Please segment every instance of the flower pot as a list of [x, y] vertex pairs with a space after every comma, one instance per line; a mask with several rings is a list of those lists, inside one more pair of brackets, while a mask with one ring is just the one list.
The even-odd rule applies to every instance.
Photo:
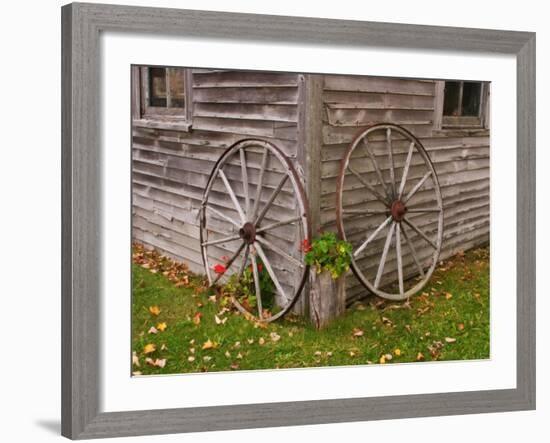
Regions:
[[345, 301], [346, 297], [345, 284], [345, 274], [334, 280], [329, 272], [325, 271], [318, 273], [313, 268], [310, 277], [310, 286], [309, 303], [310, 319], [318, 330], [326, 326], [335, 318], [343, 314], [345, 310]]

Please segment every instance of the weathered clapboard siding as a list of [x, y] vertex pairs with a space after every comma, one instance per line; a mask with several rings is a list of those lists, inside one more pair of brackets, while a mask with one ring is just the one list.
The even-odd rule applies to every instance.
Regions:
[[[191, 270], [204, 273], [199, 242], [199, 208], [208, 178], [216, 162], [228, 147], [239, 140], [248, 137], [257, 137], [272, 140], [290, 159], [296, 159], [298, 150], [299, 78], [298, 74], [245, 72], [201, 69], [192, 71], [192, 130], [161, 129], [134, 125], [132, 129], [133, 231], [134, 239], [188, 264]], [[266, 222], [274, 222], [278, 216], [293, 214], [295, 202], [286, 185], [265, 217]], [[236, 219], [237, 214], [221, 183], [216, 183], [209, 200], [226, 214]], [[289, 227], [278, 230], [268, 238], [272, 242], [287, 251], [295, 241], [295, 232]], [[261, 200], [265, 201], [273, 188], [277, 185], [281, 171], [274, 164], [266, 170]], [[229, 167], [226, 172], [234, 185], [235, 194], [240, 201], [243, 197], [240, 166], [236, 162], [234, 167]], [[209, 225], [214, 238], [235, 229], [226, 222], [211, 214]], [[275, 258], [271, 265], [280, 272], [282, 287], [287, 288], [295, 279], [292, 270], [281, 269], [281, 265]], [[229, 242], [217, 245], [211, 249], [218, 259], [235, 251], [235, 245]], [[254, 169], [254, 159], [251, 155], [248, 179], [252, 187], [258, 182], [258, 171]]]
[[[315, 205], [313, 227], [335, 231], [336, 182], [342, 158], [359, 130], [371, 124], [385, 122], [402, 125], [420, 139], [428, 152], [438, 174], [445, 209], [445, 226], [441, 258], [445, 259], [457, 251], [487, 242], [489, 238], [489, 131], [434, 130], [440, 111], [436, 103], [436, 81], [337, 75], [316, 75], [204, 69], [192, 69], [192, 129], [140, 124], [132, 127], [133, 234], [134, 239], [188, 264], [192, 271], [204, 273], [200, 252], [198, 210], [208, 178], [216, 162], [228, 147], [239, 140], [250, 137], [267, 139], [277, 145], [309, 182], [305, 184]], [[286, 185], [265, 218], [269, 223], [294, 214], [295, 202]], [[346, 205], [352, 208], [372, 199], [354, 177], [348, 177], [344, 191]], [[215, 183], [209, 200], [219, 209], [236, 220], [238, 215], [222, 184]], [[295, 254], [296, 230], [289, 225], [270, 237], [270, 241], [291, 254]], [[235, 160], [226, 168], [238, 201], [244, 201], [240, 164]], [[366, 272], [371, 272], [378, 264], [377, 253], [385, 239], [381, 238], [374, 241], [360, 260]], [[389, 168], [384, 137], [370, 139], [370, 146], [384, 172]], [[211, 213], [209, 225], [213, 238], [220, 238], [237, 229]], [[356, 169], [372, 182], [376, 181], [372, 167], [363, 153], [358, 150], [352, 161]], [[266, 170], [262, 200], [267, 200], [270, 191], [277, 185], [281, 172], [280, 168], [272, 166]], [[365, 235], [364, 220], [350, 218], [346, 223], [348, 238], [359, 242]], [[437, 228], [435, 214], [409, 215], [427, 234]], [[295, 280], [295, 273], [274, 256], [272, 265], [281, 273], [283, 287], [288, 288]], [[423, 174], [421, 159], [414, 157], [409, 172], [408, 191]], [[366, 294], [365, 289], [351, 275], [347, 281], [349, 301]], [[251, 153], [247, 177], [252, 187], [258, 182], [259, 157]], [[408, 143], [396, 136], [393, 143], [395, 161], [400, 164], [407, 154]], [[395, 250], [390, 248], [384, 281], [391, 281], [396, 265]], [[236, 246], [229, 241], [211, 248], [217, 257], [232, 254]], [[410, 235], [422, 259], [428, 259], [430, 251], [419, 237]], [[430, 201], [430, 181], [414, 198], [417, 204]], [[413, 276], [416, 271], [411, 257], [404, 257], [404, 275]], [[372, 227], [381, 222], [381, 216], [371, 216]], [[314, 158], [316, 172], [305, 164]], [[311, 152], [320, 145], [320, 158]], [[310, 124], [313, 110], [318, 124]], [[395, 175], [399, 178], [402, 170], [398, 167]], [[315, 134], [305, 134], [314, 129]]]
[[[445, 259], [459, 250], [486, 243], [489, 237], [489, 136], [487, 131], [473, 135], [467, 131], [446, 132], [433, 130], [436, 119], [436, 81], [347, 76], [325, 76], [323, 91], [324, 114], [322, 133], [320, 204], [320, 223], [323, 229], [336, 230], [335, 220], [336, 180], [340, 170], [340, 162], [351, 142], [361, 128], [377, 123], [386, 122], [402, 125], [420, 139], [429, 154], [439, 178], [445, 211], [443, 245], [440, 258]], [[370, 200], [376, 208], [373, 197], [365, 193], [364, 186], [352, 176], [346, 179], [344, 191], [344, 202], [348, 209]], [[347, 218], [346, 233], [352, 242], [358, 242], [383, 221], [383, 216], [371, 216], [369, 226], [364, 226], [364, 220]], [[376, 273], [385, 236], [373, 241], [360, 260], [360, 265], [366, 275]], [[369, 145], [377, 159], [383, 172], [387, 174], [388, 166], [385, 139], [370, 138]], [[363, 153], [359, 150], [352, 160], [355, 169], [360, 172], [372, 183], [376, 182], [375, 172]], [[382, 282], [393, 282], [396, 278], [396, 265], [395, 248], [390, 248]], [[424, 214], [413, 219], [420, 228], [428, 234], [437, 228], [435, 214]], [[347, 281], [349, 301], [365, 295], [366, 291], [353, 275]], [[408, 142], [393, 140], [394, 158], [397, 164], [407, 155]], [[422, 260], [429, 259], [432, 250], [415, 234], [412, 240]], [[418, 179], [422, 176], [420, 158], [413, 160], [409, 172], [409, 178]], [[404, 257], [404, 275], [414, 276], [416, 269], [411, 257]], [[429, 184], [414, 197], [420, 207], [423, 201], [429, 198]], [[396, 167], [396, 177], [400, 177], [402, 169]]]

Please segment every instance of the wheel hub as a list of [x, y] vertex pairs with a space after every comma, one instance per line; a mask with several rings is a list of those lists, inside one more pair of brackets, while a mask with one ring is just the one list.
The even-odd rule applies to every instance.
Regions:
[[391, 213], [392, 216], [395, 221], [400, 222], [404, 219], [407, 209], [406, 207], [401, 200], [395, 200], [392, 204], [390, 209]]
[[256, 230], [253, 224], [247, 221], [239, 231], [239, 234], [242, 239], [249, 244], [253, 244], [255, 240], [256, 232]]

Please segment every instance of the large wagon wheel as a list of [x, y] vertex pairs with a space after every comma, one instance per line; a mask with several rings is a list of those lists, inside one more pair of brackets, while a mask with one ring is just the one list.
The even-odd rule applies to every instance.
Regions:
[[[391, 124], [376, 124], [359, 133], [351, 144], [342, 160], [337, 186], [337, 227], [341, 237], [351, 242], [353, 247], [351, 268], [360, 282], [372, 292], [381, 297], [393, 300], [407, 299], [425, 286], [432, 274], [437, 263], [441, 247], [443, 231], [443, 206], [439, 182], [433, 165], [425, 149], [419, 140], [404, 128]], [[419, 276], [415, 279], [407, 279], [415, 275]]]
[[[247, 139], [236, 143], [226, 150], [213, 169], [204, 192], [200, 217], [200, 242], [203, 261], [210, 286], [228, 281], [230, 275], [236, 273], [240, 282], [247, 265], [252, 273], [255, 307], [232, 296], [233, 303], [242, 313], [266, 322], [276, 320], [289, 311], [298, 297], [306, 281], [308, 267], [304, 262], [303, 241], [309, 238], [309, 226], [306, 197], [297, 174], [287, 157], [273, 144], [263, 140]], [[271, 280], [274, 294], [270, 294], [271, 309], [265, 309], [267, 294], [262, 294], [261, 281], [266, 278], [265, 271]], [[215, 267], [221, 256], [226, 256], [222, 267]]]

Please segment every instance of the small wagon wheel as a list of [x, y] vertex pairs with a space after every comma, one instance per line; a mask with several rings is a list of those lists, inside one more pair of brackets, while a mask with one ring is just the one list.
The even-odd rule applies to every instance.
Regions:
[[[210, 285], [229, 282], [235, 273], [238, 282], [242, 282], [243, 275], [249, 277], [249, 289], [254, 295], [254, 303], [232, 296], [233, 303], [243, 313], [266, 323], [278, 319], [289, 311], [300, 294], [308, 274], [308, 267], [304, 262], [303, 241], [309, 238], [308, 204], [298, 176], [291, 163], [279, 148], [266, 141], [247, 138], [236, 143], [226, 150], [213, 168], [203, 195], [200, 216], [200, 242], [203, 262]], [[271, 288], [270, 294], [262, 290], [262, 284]], [[225, 257], [221, 265], [220, 257]]]
[[[443, 207], [440, 187], [435, 170], [426, 150], [418, 139], [404, 128], [391, 124], [376, 124], [360, 132], [353, 141], [342, 160], [337, 184], [336, 221], [340, 236], [353, 244], [351, 268], [360, 282], [377, 296], [392, 300], [402, 300], [408, 298], [425, 286], [432, 274], [437, 263], [441, 247], [443, 231]], [[417, 279], [407, 279], [417, 274]]]

